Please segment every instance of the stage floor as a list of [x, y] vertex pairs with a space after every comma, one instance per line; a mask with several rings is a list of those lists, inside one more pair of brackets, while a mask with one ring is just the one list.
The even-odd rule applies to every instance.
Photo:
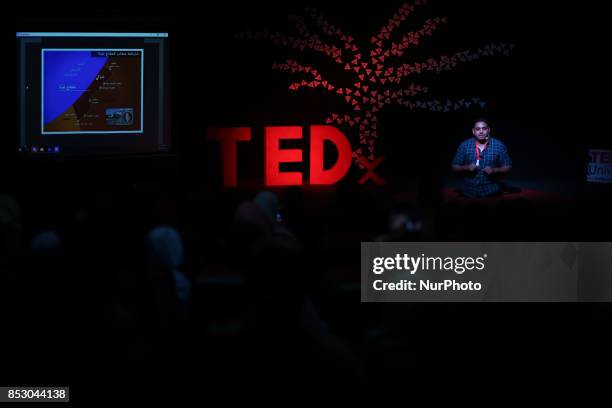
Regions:
[[557, 202], [571, 200], [577, 196], [587, 192], [586, 182], [582, 184], [573, 180], [553, 181], [511, 180], [504, 182], [513, 191], [505, 192], [499, 196], [487, 198], [472, 198], [464, 197], [461, 193], [461, 189], [462, 185], [461, 181], [454, 180], [446, 184], [443, 190], [443, 197], [445, 202], [454, 203], [464, 203], [468, 204], [475, 203], [485, 204], [489, 203], [494, 204], [502, 201], [523, 200], [527, 200], [533, 202]]

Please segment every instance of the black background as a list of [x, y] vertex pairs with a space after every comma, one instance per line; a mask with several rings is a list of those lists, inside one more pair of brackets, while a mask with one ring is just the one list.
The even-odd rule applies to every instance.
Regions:
[[[172, 130], [175, 157], [119, 157], [90, 160], [18, 160], [15, 155], [17, 106], [11, 81], [17, 73], [7, 56], [2, 77], [8, 80], [2, 100], [5, 123], [2, 133], [1, 188], [19, 198], [24, 206], [30, 233], [43, 227], [69, 229], [68, 215], [83, 201], [105, 208], [104, 193], [147, 196], [194, 197], [200, 217], [185, 219], [181, 223], [201, 226], [203, 237], [196, 248], [186, 248], [190, 254], [215, 259], [215, 234], [227, 234], [227, 222], [240, 200], [253, 197], [251, 184], [230, 192], [220, 189], [220, 165], [217, 147], [205, 142], [205, 129], [210, 126], [252, 126], [255, 140], [241, 151], [239, 176], [257, 181], [262, 175], [261, 127], [265, 125], [304, 125], [322, 123], [327, 113], [338, 107], [335, 97], [314, 92], [287, 93], [288, 77], [271, 69], [272, 62], [291, 58], [319, 61], [321, 57], [284, 50], [267, 43], [236, 40], [234, 35], [242, 30], [264, 28], [292, 33], [288, 15], [312, 4], [330, 21], [361, 40], [385, 24], [401, 2], [376, 2], [369, 5], [350, 2], [227, 2], [194, 5], [180, 2], [153, 4], [55, 4], [38, 7], [19, 6], [3, 29], [4, 50], [14, 50], [14, 31], [170, 31]], [[483, 115], [491, 118], [494, 134], [506, 143], [514, 160], [514, 177], [553, 184], [578, 183], [588, 188], [570, 204], [555, 201], [535, 216], [529, 209], [513, 218], [499, 220], [492, 212], [483, 219], [479, 209], [454, 213], [447, 222], [465, 226], [472, 240], [610, 240], [609, 186], [585, 186], [586, 148], [611, 148], [607, 120], [609, 78], [603, 61], [607, 52], [606, 16], [594, 2], [571, 3], [508, 1], [435, 1], [414, 15], [415, 24], [430, 16], [447, 15], [450, 23], [422, 43], [419, 51], [428, 56], [497, 42], [515, 43], [517, 47], [511, 57], [494, 57], [435, 77], [423, 76], [441, 97], [480, 96], [489, 103], [484, 110], [444, 114], [416, 112], [391, 107], [381, 113], [379, 147], [386, 160], [380, 172], [390, 183], [392, 191], [403, 191], [412, 179], [422, 184], [440, 183], [448, 177], [447, 168], [458, 142], [468, 137], [472, 118]], [[369, 331], [377, 321], [401, 329], [383, 355], [373, 354], [360, 357], [388, 363], [383, 371], [370, 373], [367, 390], [400, 390], [409, 385], [474, 380], [471, 387], [493, 381], [512, 370], [520, 370], [520, 388], [540, 387], [542, 376], [561, 377], [590, 374], [592, 366], [605, 366], [610, 350], [607, 331], [611, 321], [607, 305], [594, 304], [376, 305], [359, 304], [359, 295], [333, 293], [327, 299], [325, 317], [350, 342], [363, 345], [354, 327]], [[62, 344], [76, 364], [44, 363], [31, 357], [24, 366], [16, 356], [11, 362], [8, 383], [58, 382], [76, 384], [73, 395], [85, 402], [94, 390], [93, 380], [105, 379], [129, 394], [130, 373], [137, 372], [145, 388], [154, 374], [160, 384], [174, 384], [181, 390], [209, 392], [217, 368], [223, 366], [217, 380], [231, 378], [242, 370], [229, 351], [218, 355], [228, 363], [199, 367], [188, 355], [179, 369], [197, 372], [188, 376], [152, 370], [149, 378], [137, 370], [121, 373], [121, 363], [107, 376], [100, 355], [117, 344], [98, 332], [106, 327], [95, 313], [82, 312], [69, 319], [69, 341]], [[317, 258], [322, 271], [343, 270], [353, 281], [358, 278], [359, 242], [372, 237], [381, 214], [360, 212], [367, 205], [306, 191], [303, 202], [311, 211], [313, 228], [322, 227], [318, 234], [338, 244], [338, 251]], [[93, 277], [85, 267], [81, 279], [66, 284], [66, 291], [72, 294], [69, 310], [74, 312], [88, 293], [78, 282], [95, 286], [100, 270]], [[17, 339], [28, 339], [15, 349], [23, 352], [28, 346], [53, 349], [53, 337], [26, 330]], [[368, 186], [356, 196], [372, 200], [389, 192]], [[351, 173], [340, 187], [354, 190], [356, 175]], [[228, 311], [227, 303], [211, 304], [211, 310], [221, 314]], [[264, 392], [269, 392], [264, 378], [249, 378]], [[122, 268], [103, 263], [111, 275], [120, 277]], [[138, 222], [125, 216], [116, 220], [117, 225], [132, 225]], [[283, 380], [307, 384], [296, 372]], [[118, 246], [130, 244], [130, 234], [113, 244]], [[216, 353], [215, 342], [198, 345]], [[180, 345], [175, 349], [192, 351], [200, 348]], [[243, 383], [230, 381], [231, 387], [242, 390]], [[503, 230], [514, 222], [513, 236]], [[328, 281], [342, 280], [322, 273]]]
[[[386, 107], [380, 114], [380, 136], [376, 151], [387, 158], [382, 172], [393, 181], [436, 172], [443, 174], [458, 142], [470, 136], [471, 119], [480, 115], [492, 120], [494, 135], [506, 142], [515, 161], [515, 174], [520, 178], [582, 178], [586, 159], [585, 148], [605, 148], [610, 146], [608, 138], [598, 129], [604, 118], [603, 90], [607, 84], [603, 71], [603, 17], [588, 2], [577, 7], [547, 2], [508, 1], [490, 2], [474, 0], [462, 2], [436, 1], [418, 10], [401, 26], [405, 30], [417, 27], [428, 17], [448, 16], [449, 21], [411, 53], [402, 56], [404, 62], [498, 42], [514, 43], [517, 47], [510, 57], [495, 57], [461, 65], [453, 71], [434, 76], [426, 74], [416, 79], [430, 88], [431, 96], [441, 99], [478, 96], [488, 102], [485, 108], [443, 114], [420, 111], [411, 112], [401, 107]], [[71, 7], [43, 6], [34, 10], [15, 11], [15, 20], [5, 27], [6, 50], [16, 30], [171, 31], [173, 139], [177, 144], [185, 176], [193, 175], [213, 185], [219, 181], [218, 153], [203, 139], [207, 126], [254, 126], [295, 124], [304, 126], [323, 122], [329, 112], [344, 109], [338, 97], [315, 90], [292, 93], [286, 90], [291, 79], [288, 75], [271, 69], [272, 63], [291, 58], [317, 66], [330, 67], [325, 58], [308, 51], [303, 53], [260, 41], [236, 40], [235, 35], [246, 29], [268, 29], [295, 35], [295, 29], [288, 17], [292, 13], [301, 14], [304, 5], [315, 6], [326, 19], [365, 44], [369, 35], [384, 25], [401, 3], [385, 2], [370, 6], [341, 2], [330, 4], [311, 2], [245, 4], [232, 2], [210, 5], [166, 4], [160, 9], [134, 4], [106, 8], [89, 5], [67, 12]], [[245, 174], [262, 173], [260, 137], [256, 137], [241, 159]], [[14, 139], [7, 134], [3, 139], [4, 146], [11, 147]], [[17, 113], [15, 105], [8, 102], [5, 111]], [[347, 134], [353, 141], [358, 137], [349, 130]], [[7, 79], [12, 76], [5, 65]], [[338, 72], [327, 74], [333, 79]], [[18, 123], [11, 121], [12, 130]]]

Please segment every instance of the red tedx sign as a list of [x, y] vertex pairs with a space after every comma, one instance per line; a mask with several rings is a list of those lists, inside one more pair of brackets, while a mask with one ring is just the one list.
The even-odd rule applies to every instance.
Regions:
[[[344, 134], [335, 127], [326, 125], [312, 125], [310, 129], [310, 147], [309, 170], [310, 177], [308, 181], [309, 185], [328, 185], [335, 184], [347, 174], [352, 162], [352, 151], [350, 143]], [[280, 171], [280, 163], [300, 163], [304, 161], [302, 149], [281, 149], [280, 144], [281, 140], [301, 140], [303, 136], [302, 127], [296, 126], [270, 126], [264, 128], [264, 182], [266, 186], [298, 186], [304, 184], [302, 172], [294, 171]], [[223, 184], [227, 187], [236, 187], [238, 182], [237, 177], [237, 143], [251, 141], [251, 129], [247, 127], [237, 127], [235, 128], [208, 128], [207, 133], [207, 140], [220, 143], [223, 166]], [[324, 145], [326, 141], [334, 145], [338, 154], [338, 158], [335, 164], [330, 168], [324, 169]], [[368, 172], [368, 177], [360, 179], [361, 184], [370, 178], [380, 185], [384, 182], [380, 177], [371, 172], [379, 163], [370, 164], [365, 158], [360, 156], [359, 161]]]

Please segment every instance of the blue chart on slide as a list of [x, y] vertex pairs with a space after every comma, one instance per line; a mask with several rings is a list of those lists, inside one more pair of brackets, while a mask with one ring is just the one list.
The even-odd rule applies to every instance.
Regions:
[[143, 66], [144, 50], [140, 49], [42, 49], [42, 134], [131, 133], [142, 133], [143, 95]]

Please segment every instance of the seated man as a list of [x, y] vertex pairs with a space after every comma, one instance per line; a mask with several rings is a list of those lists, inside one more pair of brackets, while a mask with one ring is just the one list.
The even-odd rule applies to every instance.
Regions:
[[505, 146], [500, 140], [490, 137], [490, 127], [486, 119], [477, 119], [472, 130], [474, 138], [468, 139], [461, 143], [452, 162], [452, 171], [465, 173], [465, 179], [463, 192], [466, 197], [488, 197], [500, 194], [502, 190], [498, 182], [498, 176], [511, 170], [512, 163]]

